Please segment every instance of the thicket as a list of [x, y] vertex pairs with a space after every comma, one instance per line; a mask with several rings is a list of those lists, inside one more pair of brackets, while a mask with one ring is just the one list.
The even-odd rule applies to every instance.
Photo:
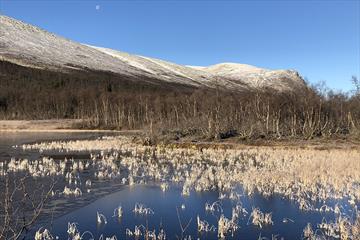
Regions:
[[220, 89], [197, 89], [174, 84], [165, 84], [152, 79], [138, 79], [118, 76], [107, 72], [77, 71], [66, 73], [27, 68], [3, 61], [0, 65], [0, 119], [29, 119], [74, 118], [83, 120], [83, 128], [142, 129], [148, 130], [152, 134], [171, 134], [177, 138], [189, 135], [197, 135], [210, 139], [237, 136], [244, 139], [273, 138], [293, 138], [310, 139], [316, 137], [360, 137], [360, 85], [357, 79], [353, 78], [355, 89], [352, 93], [344, 93], [334, 92], [321, 86], [308, 86], [300, 91], [292, 92], [276, 92], [270, 89], [260, 89], [251, 91], [235, 92], [225, 92]]

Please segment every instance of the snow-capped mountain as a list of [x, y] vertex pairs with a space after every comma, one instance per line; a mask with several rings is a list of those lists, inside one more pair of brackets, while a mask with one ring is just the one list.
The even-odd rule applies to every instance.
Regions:
[[145, 79], [154, 79], [158, 84], [162, 82], [169, 84], [174, 83], [192, 87], [202, 87], [213, 88], [218, 87], [230, 90], [242, 90], [250, 88], [259, 88], [268, 87], [278, 90], [291, 90], [300, 88], [305, 86], [305, 83], [298, 73], [292, 70], [269, 70], [243, 64], [229, 63], [223, 63], [207, 67], [185, 66], [157, 59], [130, 54], [106, 48], [99, 47], [78, 43], [46, 31], [31, 25], [6, 16], [0, 16], [0, 60], [7, 61], [28, 67], [41, 68], [57, 71], [85, 70], [89, 70], [109, 72], [131, 79], [140, 83]]

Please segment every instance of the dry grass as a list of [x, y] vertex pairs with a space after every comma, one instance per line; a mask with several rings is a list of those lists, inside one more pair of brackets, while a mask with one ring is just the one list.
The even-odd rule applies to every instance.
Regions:
[[[164, 179], [183, 184], [183, 195], [189, 195], [193, 191], [219, 191], [221, 196], [225, 196], [236, 200], [238, 195], [234, 188], [241, 186], [244, 194], [250, 195], [256, 192], [268, 197], [276, 194], [295, 202], [300, 209], [308, 211], [331, 211], [339, 216], [335, 222], [328, 225], [319, 225], [319, 229], [330, 228], [324, 233], [328, 236], [339, 236], [343, 238], [357, 239], [359, 235], [359, 216], [355, 219], [344, 216], [341, 206], [329, 206], [325, 204], [319, 207], [319, 202], [325, 203], [330, 200], [347, 201], [354, 207], [360, 202], [360, 150], [355, 148], [328, 149], [324, 150], [312, 148], [278, 147], [248, 147], [228, 149], [224, 148], [200, 148], [194, 145], [183, 148], [172, 145], [160, 145], [153, 147], [140, 145], [125, 137], [108, 137], [104, 139], [76, 141], [43, 143], [32, 145], [24, 145], [23, 149], [38, 149], [42, 151], [57, 149], [63, 151], [103, 151], [97, 155], [93, 155], [92, 160], [105, 166], [116, 169], [114, 163], [118, 162], [123, 167], [129, 170], [129, 174], [124, 181], [130, 184], [143, 183], [148, 180], [163, 181]], [[266, 224], [272, 224], [271, 214], [264, 214], [258, 211], [252, 212], [253, 224], [260, 226]], [[303, 234], [311, 237], [314, 232], [308, 226]], [[105, 172], [100, 175], [111, 176], [111, 173]]]

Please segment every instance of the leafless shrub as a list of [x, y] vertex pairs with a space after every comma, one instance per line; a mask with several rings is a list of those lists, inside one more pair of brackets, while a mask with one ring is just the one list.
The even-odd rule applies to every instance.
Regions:
[[0, 239], [20, 239], [26, 232], [30, 230], [44, 210], [44, 206], [49, 199], [53, 190], [55, 183], [53, 179], [49, 185], [39, 184], [36, 189], [32, 186], [31, 176], [25, 176], [17, 178], [7, 175], [0, 179], [0, 181], [3, 186], [4, 195], [1, 197], [0, 212]]

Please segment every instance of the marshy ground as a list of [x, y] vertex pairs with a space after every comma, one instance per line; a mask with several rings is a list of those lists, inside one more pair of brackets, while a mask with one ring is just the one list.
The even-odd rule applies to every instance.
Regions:
[[[39, 184], [49, 191], [42, 219], [26, 236], [31, 239], [36, 235], [37, 239], [67, 238], [74, 239], [99, 239], [101, 235], [105, 237], [153, 239], [185, 239], [215, 239], [220, 238], [233, 239], [244, 238], [248, 239], [267, 238], [304, 239], [359, 239], [360, 220], [358, 210], [360, 199], [360, 149], [355, 147], [332, 148], [275, 146], [233, 146], [229, 148], [208, 144], [177, 144], [146, 146], [138, 143], [133, 137], [117, 136], [104, 136], [81, 140], [47, 141], [12, 146], [16, 151], [37, 153], [37, 157], [29, 158], [19, 157], [11, 158], [3, 162], [0, 169], [2, 181], [27, 176], [29, 184]], [[58, 208], [57, 213], [50, 208]]]

